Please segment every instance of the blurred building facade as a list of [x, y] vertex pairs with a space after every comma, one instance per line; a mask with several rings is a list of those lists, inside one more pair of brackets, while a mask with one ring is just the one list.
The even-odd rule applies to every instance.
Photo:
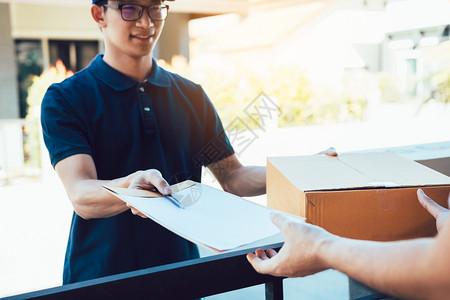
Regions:
[[[50, 66], [55, 64], [57, 59], [61, 59], [67, 68], [76, 71], [83, 69], [97, 53], [103, 49], [101, 33], [92, 19], [90, 13], [91, 0], [70, 0], [66, 1], [46, 0], [0, 0], [0, 37], [1, 41], [0, 52], [0, 65], [2, 70], [9, 70], [0, 74], [0, 119], [23, 118], [26, 113], [26, 89], [29, 84], [29, 74], [37, 75]], [[192, 19], [226, 13], [246, 13], [248, 6], [248, 0], [218, 0], [214, 1], [200, 0], [170, 2], [170, 13], [166, 23], [166, 27], [155, 51], [155, 57], [169, 59], [177, 53], [189, 58], [189, 45], [188, 22]]]
[[[404, 50], [409, 53], [410, 58], [405, 58], [410, 69], [421, 70], [417, 46], [442, 40], [445, 28], [450, 20], [441, 18], [430, 10], [430, 15], [435, 15], [433, 21], [426, 21], [423, 17], [424, 13], [415, 16], [413, 10], [404, 16], [404, 11], [395, 11], [389, 19], [386, 13], [386, 6], [404, 2], [425, 2], [418, 0], [197, 0], [170, 1], [170, 12], [165, 29], [154, 53], [155, 57], [169, 61], [175, 55], [181, 55], [187, 58], [218, 55], [238, 63], [261, 62], [282, 65], [299, 65], [313, 76], [326, 80], [327, 76], [337, 77], [346, 69], [363, 69], [373, 72], [389, 70], [402, 74], [398, 69], [399, 40], [403, 41]], [[26, 114], [26, 97], [31, 75], [37, 75], [60, 59], [69, 70], [78, 71], [87, 66], [91, 59], [103, 49], [101, 33], [92, 19], [90, 13], [91, 0], [0, 0], [0, 68], [9, 71], [0, 73], [0, 119], [10, 119], [23, 118]], [[450, 8], [436, 5], [444, 0], [433, 0], [421, 5], [442, 11]], [[394, 18], [402, 22], [393, 23]]]
[[[387, 71], [404, 80], [398, 86], [405, 88], [409, 77], [425, 75], [424, 62], [426, 58], [439, 56], [446, 60], [443, 50], [423, 51], [430, 45], [435, 45], [449, 37], [450, 4], [445, 0], [215, 0], [179, 0], [169, 2], [170, 12], [162, 35], [153, 56], [169, 61], [175, 55], [207, 62], [216, 59], [232, 62], [236, 64], [266, 64], [296, 66], [305, 70], [309, 77], [327, 83], [343, 76], [346, 72], [365, 71], [374, 73]], [[21, 132], [24, 118], [27, 112], [27, 90], [31, 83], [31, 76], [37, 75], [60, 59], [69, 70], [78, 71], [87, 66], [94, 56], [103, 50], [101, 33], [92, 19], [90, 13], [91, 0], [0, 0], [0, 95], [0, 172], [9, 166], [23, 163]], [[424, 94], [424, 85], [419, 82], [414, 91], [415, 95]], [[408, 14], [404, 9], [407, 2]], [[411, 6], [419, 9], [409, 10]], [[436, 61], [435, 66], [443, 63]], [[426, 19], [425, 15], [433, 16]]]
[[[32, 76], [39, 75], [51, 65], [55, 65], [57, 60], [61, 60], [68, 69], [76, 72], [87, 66], [97, 53], [102, 52], [103, 46], [101, 33], [92, 19], [90, 14], [91, 0], [0, 0], [0, 70], [0, 138], [0, 178], [12, 176], [4, 173], [14, 174], [16, 169], [21, 169], [24, 163], [23, 138], [24, 119], [27, 113], [27, 90], [31, 84]], [[169, 2], [170, 12], [162, 35], [154, 53], [154, 57], [169, 60], [174, 55], [182, 55], [189, 58], [189, 43], [188, 22], [193, 19], [227, 13], [247, 14], [248, 0], [190, 0]]]
[[[424, 58], [431, 48], [448, 39], [448, 24], [450, 24], [450, 3], [445, 0], [422, 1], [418, 0], [365, 0], [261, 1], [252, 1], [247, 13], [244, 17], [230, 14], [194, 20], [190, 24], [191, 48], [196, 57], [206, 57], [219, 58], [245, 64], [266, 64], [292, 66], [297, 66], [307, 73], [310, 78], [326, 83], [342, 77], [344, 73], [362, 70], [372, 73], [386, 72], [400, 78], [404, 85], [408, 77], [425, 77]], [[212, 31], [204, 31], [207, 23]]]

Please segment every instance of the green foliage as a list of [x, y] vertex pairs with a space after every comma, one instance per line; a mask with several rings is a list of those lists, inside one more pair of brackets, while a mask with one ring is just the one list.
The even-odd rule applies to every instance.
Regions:
[[365, 94], [360, 91], [364, 86], [359, 89], [356, 97], [354, 90], [347, 88], [337, 93], [333, 89], [320, 86], [316, 88], [298, 66], [289, 66], [265, 67], [233, 66], [229, 64], [221, 63], [217, 60], [201, 66], [195, 65], [189, 65], [183, 57], [174, 57], [170, 64], [159, 60], [160, 65], [173, 72], [186, 77], [202, 85], [208, 95], [213, 102], [220, 115], [225, 127], [238, 117], [242, 119], [246, 125], [252, 128], [258, 128], [257, 124], [245, 113], [246, 107], [252, 104], [262, 92], [277, 101], [281, 113], [278, 122], [278, 127], [344, 122], [363, 119], [366, 106]]
[[40, 109], [43, 98], [48, 88], [51, 84], [63, 81], [64, 79], [73, 75], [72, 71], [67, 71], [65, 67], [61, 61], [57, 61], [56, 66], [53, 66], [46, 70], [39, 76], [33, 76], [32, 83], [28, 90], [28, 98], [27, 96], [28, 110], [26, 118], [28, 122], [24, 129], [24, 146], [25, 162], [28, 167], [41, 167], [40, 162]]
[[398, 81], [391, 75], [384, 73], [378, 73], [377, 76], [379, 86], [381, 93], [382, 99], [386, 102], [400, 102], [402, 99], [401, 94], [398, 89]]
[[442, 70], [432, 75], [430, 80], [433, 87], [432, 96], [433, 99], [439, 102], [446, 103], [450, 103], [450, 70]]

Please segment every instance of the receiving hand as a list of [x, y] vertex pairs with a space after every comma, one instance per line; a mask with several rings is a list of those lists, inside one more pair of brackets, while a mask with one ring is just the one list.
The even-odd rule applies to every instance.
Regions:
[[[164, 195], [168, 195], [172, 193], [170, 186], [159, 171], [155, 169], [151, 169], [144, 171], [139, 171], [134, 174], [134, 178], [132, 179], [128, 188], [142, 189], [155, 191], [156, 190]], [[147, 218], [148, 217], [128, 204], [127, 205], [133, 214], [140, 216], [143, 218]]]
[[324, 243], [333, 238], [331, 234], [319, 227], [295, 220], [287, 217], [280, 213], [274, 213], [270, 215], [274, 224], [279, 227], [283, 235], [285, 242], [278, 254], [273, 248], [266, 251], [259, 249], [254, 253], [247, 254], [248, 260], [257, 272], [276, 276], [291, 277], [300, 277], [309, 275], [328, 269], [319, 258], [318, 253], [319, 249]]
[[319, 154], [324, 154], [328, 156], [337, 157], [338, 155], [338, 154], [334, 147], [329, 147], [329, 148], [323, 151], [319, 152]]
[[[449, 215], [449, 209], [447, 209], [441, 206], [434, 201], [430, 198], [420, 189], [418, 189], [417, 192], [418, 199], [422, 206], [436, 219], [436, 223], [437, 231], [439, 232], [443, 227]], [[450, 204], [450, 195], [448, 200], [449, 206]]]

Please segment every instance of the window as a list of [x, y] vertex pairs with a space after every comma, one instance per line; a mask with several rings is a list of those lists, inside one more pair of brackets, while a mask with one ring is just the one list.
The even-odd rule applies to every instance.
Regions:
[[32, 82], [32, 77], [35, 75], [40, 75], [43, 70], [42, 48], [40, 40], [15, 40], [15, 47], [18, 75], [19, 97], [20, 117], [24, 119], [27, 113], [28, 105], [26, 100], [28, 95], [28, 89]]
[[15, 47], [18, 75], [19, 96], [20, 118], [25, 118], [27, 113], [28, 106], [27, 101], [28, 93], [28, 89], [32, 83], [32, 77], [35, 75], [40, 75], [43, 71], [44, 66], [49, 65], [54, 65], [59, 58], [67, 68], [75, 72], [85, 68], [96, 55], [99, 51], [99, 41], [79, 41], [49, 40], [49, 54], [50, 62], [43, 62], [43, 49], [41, 40], [35, 40], [19, 39], [15, 41]]
[[56, 62], [59, 58], [63, 62], [67, 69], [77, 72], [86, 67], [99, 51], [99, 43], [96, 41], [78, 41], [56, 40], [49, 40], [49, 50], [50, 64], [54, 66]]

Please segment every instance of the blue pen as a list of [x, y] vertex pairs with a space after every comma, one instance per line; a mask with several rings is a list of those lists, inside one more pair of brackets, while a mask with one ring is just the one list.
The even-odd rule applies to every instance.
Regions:
[[174, 196], [170, 195], [163, 195], [163, 197], [167, 199], [171, 202], [176, 206], [179, 208], [183, 209], [185, 208], [180, 201], [177, 200]]

